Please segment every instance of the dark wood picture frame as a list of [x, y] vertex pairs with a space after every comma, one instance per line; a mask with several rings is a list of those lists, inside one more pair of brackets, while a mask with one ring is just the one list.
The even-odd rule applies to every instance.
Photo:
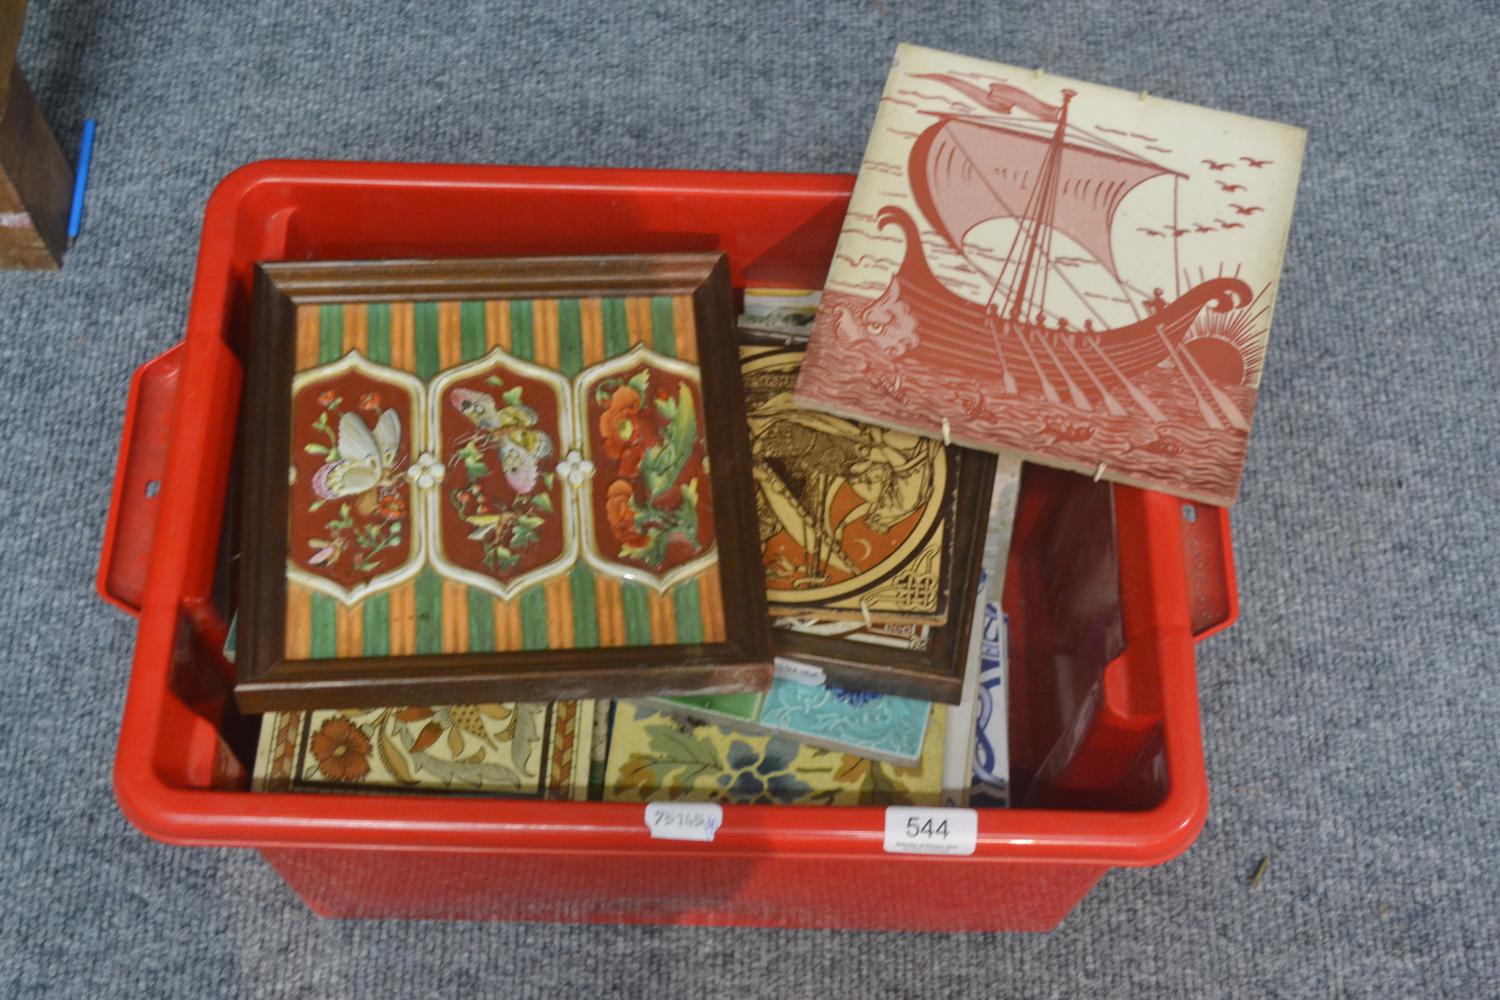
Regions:
[[[945, 448], [953, 493], [945, 579], [948, 614], [945, 624], [929, 626], [929, 643], [925, 650], [903, 649], [832, 636], [813, 635], [782, 628], [772, 628], [772, 648], [777, 655], [820, 667], [830, 682], [838, 686], [953, 704], [960, 703], [983, 560], [983, 550], [997, 461], [995, 455], [955, 446]], [[742, 328], [738, 333], [742, 344], [768, 347], [805, 348], [806, 336], [771, 334]]]
[[[265, 263], [257, 267], [245, 397], [241, 412], [245, 444], [236, 698], [246, 712], [614, 697], [766, 689], [772, 674], [769, 627], [752, 498], [751, 470], [727, 262], [721, 253], [683, 253], [609, 257]], [[696, 335], [708, 477], [712, 497], [723, 622], [723, 642], [313, 659], [288, 659], [285, 652], [289, 517], [288, 457], [292, 442], [292, 388], [297, 311], [300, 306], [362, 303], [690, 295]]]

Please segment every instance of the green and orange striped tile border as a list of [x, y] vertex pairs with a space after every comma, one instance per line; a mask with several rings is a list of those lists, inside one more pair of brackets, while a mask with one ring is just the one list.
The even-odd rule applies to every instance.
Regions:
[[[413, 580], [349, 605], [287, 580], [286, 655], [291, 659], [663, 645], [724, 641], [724, 619], [718, 564], [663, 591], [596, 572], [580, 560], [573, 569], [505, 599], [446, 578], [427, 565]], [[698, 362], [692, 298], [688, 296], [327, 304], [298, 307], [295, 370], [302, 371], [335, 361], [353, 349], [373, 362], [429, 380], [442, 371], [479, 358], [498, 348], [518, 358], [556, 370], [567, 378], [642, 344], [662, 355]]]

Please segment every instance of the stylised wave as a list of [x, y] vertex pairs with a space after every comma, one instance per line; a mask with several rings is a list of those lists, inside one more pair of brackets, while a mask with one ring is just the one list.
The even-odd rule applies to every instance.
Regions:
[[[1132, 407], [1124, 416], [1112, 416], [1101, 408], [1087, 413], [1066, 404], [1006, 394], [997, 364], [990, 371], [992, 378], [920, 361], [921, 344], [896, 364], [872, 348], [862, 350], [860, 341], [837, 340], [820, 320], [814, 331], [814, 349], [803, 369], [798, 395], [821, 402], [838, 411], [937, 435], [946, 415], [955, 438], [1045, 455], [1084, 466], [1104, 461], [1111, 475], [1158, 483], [1189, 493], [1229, 498], [1235, 495], [1249, 438], [1243, 431], [1210, 428], [1177, 371], [1168, 362], [1135, 379], [1138, 388], [1161, 409], [1167, 419], [1157, 424]], [[1257, 392], [1237, 384], [1217, 386], [1248, 417], [1253, 413]], [[829, 291], [823, 304], [858, 310], [869, 306], [871, 298]], [[817, 356], [823, 348], [837, 353], [820, 361]]]
[[901, 239], [897, 237], [880, 234], [872, 234], [856, 229], [846, 228], [840, 232], [843, 233], [852, 232], [858, 235], [862, 239], [873, 241], [893, 243], [902, 243]]
[[862, 254], [857, 259], [847, 254], [840, 253], [834, 258], [845, 260], [852, 266], [856, 267], [885, 265], [893, 268], [899, 265], [899, 260], [892, 258], [876, 256], [868, 254]]
[[[863, 291], [883, 291], [889, 283], [872, 279], [854, 283], [831, 280], [826, 284], [829, 289], [837, 288], [849, 293], [855, 293]], [[855, 294], [850, 297], [860, 297]]]

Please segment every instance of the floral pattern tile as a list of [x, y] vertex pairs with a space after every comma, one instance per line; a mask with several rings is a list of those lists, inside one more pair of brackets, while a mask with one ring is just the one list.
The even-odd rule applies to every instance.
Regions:
[[798, 743], [784, 737], [738, 732], [689, 717], [680, 717], [643, 705], [621, 701], [615, 707], [602, 793], [610, 801], [707, 801], [742, 804], [817, 804], [832, 805], [937, 804], [941, 794], [944, 752], [942, 735], [945, 706], [934, 705], [934, 724], [928, 727], [918, 765], [903, 767]]
[[264, 717], [254, 774], [254, 787], [269, 791], [340, 791], [419, 790], [427, 792], [461, 792], [544, 798], [583, 799], [587, 792], [594, 701], [543, 704], [518, 703], [335, 710], [268, 714]]

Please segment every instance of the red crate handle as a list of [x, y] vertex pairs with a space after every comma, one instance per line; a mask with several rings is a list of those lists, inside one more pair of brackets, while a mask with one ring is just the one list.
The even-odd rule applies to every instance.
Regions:
[[127, 399], [121, 443], [96, 583], [99, 594], [108, 602], [132, 615], [140, 611], [154, 538], [171, 432], [172, 416], [176, 409], [185, 344], [179, 344], [138, 368], [132, 379]]

